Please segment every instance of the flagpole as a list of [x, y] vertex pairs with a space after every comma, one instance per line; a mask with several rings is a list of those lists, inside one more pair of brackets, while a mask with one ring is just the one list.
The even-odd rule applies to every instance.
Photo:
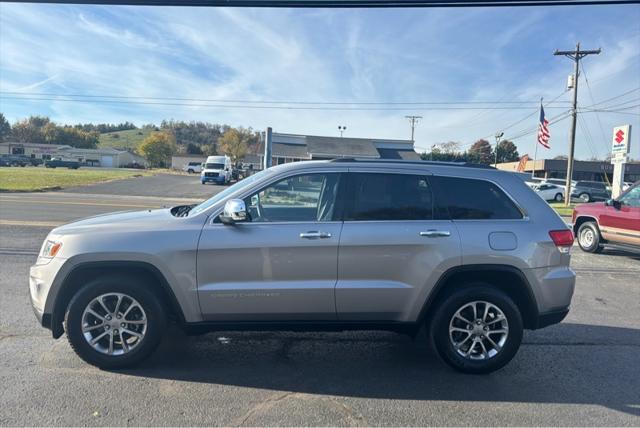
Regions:
[[[532, 179], [535, 178], [536, 163], [537, 155], [538, 141], [538, 137], [536, 133], [535, 145], [534, 154], [534, 158], [532, 170]], [[542, 109], [543, 98], [542, 96], [540, 103]]]

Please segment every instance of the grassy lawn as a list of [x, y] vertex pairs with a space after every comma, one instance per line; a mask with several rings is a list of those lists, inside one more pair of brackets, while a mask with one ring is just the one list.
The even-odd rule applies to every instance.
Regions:
[[575, 205], [571, 204], [567, 207], [565, 207], [564, 202], [551, 202], [550, 205], [559, 215], [564, 216], [571, 216]]
[[15, 192], [38, 191], [64, 188], [66, 187], [90, 184], [100, 182], [122, 179], [143, 175], [150, 175], [150, 173], [145, 171], [115, 170], [83, 169], [73, 170], [57, 168], [58, 169], [49, 169], [42, 167], [4, 167], [0, 169], [0, 192]]
[[139, 144], [151, 133], [156, 131], [149, 129], [136, 129], [132, 130], [121, 131], [102, 134], [100, 134], [98, 148], [110, 148], [134, 151]]

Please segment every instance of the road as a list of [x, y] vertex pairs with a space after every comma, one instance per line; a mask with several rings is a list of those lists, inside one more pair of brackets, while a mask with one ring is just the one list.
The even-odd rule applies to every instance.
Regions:
[[[189, 338], [174, 329], [156, 354], [139, 368], [117, 372], [101, 371], [77, 359], [64, 337], [54, 341], [48, 332], [37, 325], [28, 301], [27, 276], [42, 241], [53, 225], [88, 215], [127, 209], [143, 209], [182, 202], [172, 190], [159, 197], [123, 196], [107, 186], [104, 195], [66, 191], [49, 193], [0, 195], [0, 338], [0, 425], [214, 425], [237, 426], [276, 425], [531, 425], [640, 426], [640, 280], [640, 256], [627, 253], [584, 254], [574, 247], [572, 265], [579, 276], [572, 311], [562, 324], [525, 334], [524, 344], [516, 357], [505, 369], [487, 376], [460, 375], [442, 364], [420, 336], [415, 342], [406, 336], [376, 332], [320, 333], [256, 333], [220, 332]], [[206, 189], [212, 193], [222, 188], [211, 186]]]

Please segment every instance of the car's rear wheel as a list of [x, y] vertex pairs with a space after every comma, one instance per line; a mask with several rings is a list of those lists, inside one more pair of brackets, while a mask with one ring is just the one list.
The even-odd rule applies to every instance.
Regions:
[[600, 243], [601, 239], [599, 229], [595, 222], [586, 222], [581, 224], [578, 230], [577, 238], [579, 246], [583, 251], [591, 253], [597, 253], [602, 251], [602, 247]]
[[557, 202], [561, 202], [563, 199], [563, 195], [561, 193], [557, 193], [554, 198], [555, 201]]
[[138, 282], [135, 278], [113, 276], [95, 280], [82, 287], [80, 291], [72, 298], [65, 316], [65, 329], [69, 342], [76, 353], [85, 361], [100, 368], [115, 369], [135, 365], [150, 355], [158, 345], [166, 329], [166, 318], [161, 301], [147, 288], [146, 284]]
[[589, 203], [591, 199], [590, 195], [587, 193], [582, 193], [579, 195], [579, 199], [583, 202], [586, 203]]
[[507, 295], [485, 284], [475, 283], [455, 292], [446, 298], [439, 307], [431, 323], [431, 334], [439, 356], [449, 365], [459, 371], [476, 374], [489, 373], [502, 368], [516, 355], [522, 339], [523, 327], [521, 315], [517, 306]]

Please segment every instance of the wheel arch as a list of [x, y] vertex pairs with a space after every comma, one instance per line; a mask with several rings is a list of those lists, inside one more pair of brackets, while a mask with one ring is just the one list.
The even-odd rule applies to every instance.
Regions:
[[528, 281], [523, 272], [516, 267], [505, 265], [483, 264], [476, 265], [465, 265], [451, 268], [442, 275], [434, 287], [423, 307], [418, 318], [419, 326], [425, 322], [429, 323], [431, 317], [436, 310], [432, 310], [454, 291], [471, 282], [482, 282], [503, 292], [512, 299], [518, 308], [522, 316], [524, 327], [528, 329], [537, 329], [539, 312], [534, 294]]
[[85, 282], [101, 276], [120, 275], [126, 275], [140, 279], [145, 286], [159, 291], [159, 295], [166, 308], [170, 311], [169, 316], [182, 325], [185, 323], [185, 317], [176, 297], [165, 277], [158, 268], [147, 262], [131, 261], [102, 261], [100, 262], [87, 262], [77, 265], [67, 275], [62, 282], [60, 290], [54, 303], [51, 318], [51, 328], [54, 338], [58, 338], [64, 333], [63, 322], [66, 310], [72, 298], [82, 287]]
[[578, 231], [581, 225], [587, 222], [593, 221], [598, 227], [598, 231], [600, 231], [600, 226], [598, 221], [596, 217], [589, 215], [582, 215], [578, 214], [575, 221], [573, 227], [574, 236], [577, 237]]

